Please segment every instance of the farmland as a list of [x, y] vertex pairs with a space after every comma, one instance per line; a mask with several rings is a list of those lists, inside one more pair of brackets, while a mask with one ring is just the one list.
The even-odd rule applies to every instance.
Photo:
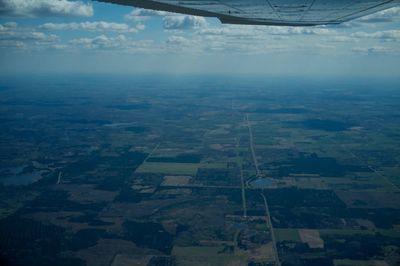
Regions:
[[339, 84], [330, 80], [285, 80], [275, 77], [237, 77], [228, 82], [225, 77], [200, 77], [187, 75], [175, 79], [161, 76], [156, 79], [147, 77], [54, 77], [33, 82], [4, 78], [0, 95], [0, 263], [6, 265], [276, 265], [290, 266], [313, 265], [398, 265], [400, 261], [400, 111], [398, 107], [400, 92], [395, 81], [376, 81], [345, 80]]

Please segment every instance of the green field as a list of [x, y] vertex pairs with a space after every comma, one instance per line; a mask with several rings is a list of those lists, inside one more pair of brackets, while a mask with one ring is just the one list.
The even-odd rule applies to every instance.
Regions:
[[244, 265], [247, 258], [244, 256], [235, 256], [230, 253], [223, 253], [224, 247], [222, 246], [193, 246], [189, 247], [174, 247], [172, 253], [172, 254], [176, 256], [176, 261], [178, 266], [182, 265], [186, 266], [197, 265], [202, 266], [237, 265]]
[[321, 236], [328, 235], [374, 235], [375, 233], [375, 232], [368, 230], [349, 229], [321, 229], [317, 231], [319, 231]]
[[369, 260], [359, 260], [341, 259], [337, 259], [335, 260], [334, 261], [334, 265], [337, 266], [371, 266], [388, 265], [383, 261], [379, 261], [373, 260], [367, 261]]
[[195, 176], [199, 168], [226, 168], [226, 163], [175, 163], [153, 162], [145, 162], [137, 169], [136, 173], [158, 173], [169, 174], [174, 175], [172, 174], [188, 175]]
[[288, 241], [301, 242], [299, 234], [297, 229], [274, 229], [274, 232], [276, 239], [277, 242]]
[[136, 172], [139, 173], [154, 173], [175, 174], [181, 174], [190, 175], [194, 176], [196, 174], [200, 164], [196, 163], [173, 163], [151, 162], [146, 162], [139, 167]]

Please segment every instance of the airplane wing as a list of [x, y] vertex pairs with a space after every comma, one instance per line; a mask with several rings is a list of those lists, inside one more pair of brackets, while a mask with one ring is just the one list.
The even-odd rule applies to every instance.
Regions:
[[96, 1], [107, 2], [149, 9], [166, 11], [193, 15], [219, 18], [222, 23], [235, 24], [266, 25], [301, 26], [309, 26], [327, 24], [337, 24], [347, 21], [395, 6], [400, 4], [400, 0], [155, 0], [98, 0]]

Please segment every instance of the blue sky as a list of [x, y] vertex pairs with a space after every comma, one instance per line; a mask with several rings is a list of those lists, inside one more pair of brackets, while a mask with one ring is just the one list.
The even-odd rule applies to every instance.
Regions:
[[0, 0], [0, 71], [7, 74], [30, 73], [71, 73], [119, 73], [123, 74], [146, 73], [237, 73], [305, 75], [343, 75], [400, 77], [400, 8], [394, 8], [337, 26], [299, 27], [253, 26], [225, 25], [214, 19], [151, 11], [129, 7], [91, 1], [45, 0]]

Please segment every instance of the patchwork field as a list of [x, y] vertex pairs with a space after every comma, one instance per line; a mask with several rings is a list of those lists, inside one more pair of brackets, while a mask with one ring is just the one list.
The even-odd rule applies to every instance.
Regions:
[[282, 79], [271, 77], [169, 77], [100, 77], [79, 77], [67, 78], [53, 77], [21, 80], [5, 79], [0, 86], [0, 259], [0, 265], [135, 265], [158, 266], [190, 265], [297, 266], [395, 266], [400, 265], [400, 118], [398, 82], [385, 80], [373, 81], [344, 79], [339, 82], [328, 79], [299, 80], [294, 78]]

